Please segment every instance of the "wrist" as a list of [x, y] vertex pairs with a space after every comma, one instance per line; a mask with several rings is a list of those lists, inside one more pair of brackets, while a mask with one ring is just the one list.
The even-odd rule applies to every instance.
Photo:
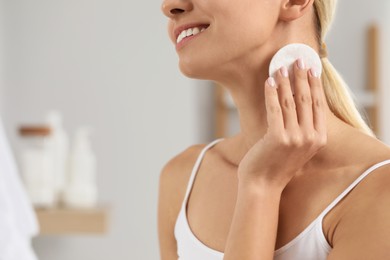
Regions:
[[282, 192], [289, 182], [291, 181], [290, 176], [292, 177], [292, 174], [286, 174], [286, 173], [264, 170], [261, 172], [251, 172], [245, 171], [238, 169], [238, 179], [240, 184], [250, 187], [254, 186], [256, 188], [266, 189], [270, 190], [274, 190]]
[[255, 179], [251, 178], [239, 178], [238, 187], [239, 192], [243, 192], [256, 194], [260, 195], [264, 194], [269, 195], [281, 196], [282, 193], [285, 187], [285, 185], [271, 181], [259, 178]]

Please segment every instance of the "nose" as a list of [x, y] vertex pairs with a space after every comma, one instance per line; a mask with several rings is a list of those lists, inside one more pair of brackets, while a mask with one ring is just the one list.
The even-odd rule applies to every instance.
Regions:
[[172, 18], [176, 17], [180, 15], [190, 11], [193, 9], [193, 5], [191, 0], [164, 0], [161, 8], [163, 12], [167, 17]]

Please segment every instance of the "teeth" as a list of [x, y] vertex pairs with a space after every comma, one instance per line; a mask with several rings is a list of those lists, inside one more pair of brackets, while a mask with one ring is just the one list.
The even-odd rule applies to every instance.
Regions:
[[194, 29], [193, 27], [192, 34], [195, 35], [196, 35], [200, 33], [200, 32], [199, 28], [195, 27]]
[[184, 39], [187, 35], [186, 36], [186, 31], [182, 31], [180, 35], [179, 35], [177, 39], [177, 43], [178, 43]]
[[198, 27], [193, 27], [195, 28], [190, 28], [186, 30], [183, 30], [180, 34], [177, 39], [177, 43], [181, 42], [184, 38], [194, 35], [196, 35], [204, 31], [206, 28], [202, 27], [204, 28], [199, 29]]

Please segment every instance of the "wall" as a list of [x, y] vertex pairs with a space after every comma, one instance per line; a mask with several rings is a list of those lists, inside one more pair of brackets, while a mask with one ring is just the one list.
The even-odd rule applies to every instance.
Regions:
[[3, 94], [2, 94], [4, 87], [4, 66], [5, 62], [4, 57], [4, 49], [5, 51], [4, 44], [4, 11], [3, 2], [4, 1], [0, 0], [0, 115], [3, 110]]
[[[388, 1], [383, 0], [374, 2], [369, 0], [356, 1], [354, 0], [339, 0], [336, 16], [336, 20], [327, 40], [330, 59], [333, 64], [338, 70], [351, 88], [352, 92], [355, 96], [361, 96], [367, 85], [367, 69], [366, 64], [367, 58], [366, 53], [367, 49], [366, 40], [366, 31], [371, 23], [377, 23], [380, 25], [384, 25], [383, 19], [386, 15], [384, 6]], [[380, 134], [379, 138], [390, 144], [390, 108], [385, 99], [389, 94], [385, 82], [389, 81], [382, 80], [381, 87], [383, 92], [379, 96], [378, 102], [381, 109], [381, 116]], [[382, 26], [381, 30], [382, 46], [382, 56], [387, 45], [383, 44], [383, 40], [386, 29]], [[390, 64], [382, 64], [382, 76], [384, 76], [384, 71], [388, 69]], [[387, 29], [389, 36], [390, 30]]]
[[157, 227], [156, 222], [158, 177], [162, 167], [167, 160], [191, 144], [199, 142], [201, 137], [198, 131], [197, 115], [194, 97], [203, 95], [195, 89], [198, 85], [180, 75], [177, 66], [177, 59], [173, 48], [166, 35], [166, 20], [160, 12], [160, 3], [155, 1], [99, 0], [36, 1], [14, 0], [2, 2], [6, 11], [6, 45], [7, 71], [5, 96], [7, 100], [5, 114], [8, 132], [14, 145], [18, 146], [18, 139], [15, 134], [17, 125], [22, 122], [39, 122], [49, 108], [56, 108], [63, 112], [66, 129], [72, 134], [78, 125], [88, 124], [94, 128], [93, 143], [99, 162], [98, 181], [101, 201], [111, 204], [112, 208], [110, 231], [107, 237], [40, 237], [34, 240], [34, 246], [41, 260], [57, 260], [158, 259]]
[[351, 0], [338, 1], [338, 6], [336, 14], [336, 18], [327, 40], [331, 60], [347, 81], [351, 88], [361, 89], [365, 88], [366, 80], [365, 78], [366, 74], [365, 64], [366, 58], [365, 54], [366, 50], [366, 30], [370, 23], [379, 21], [378, 19], [383, 12], [381, 1], [375, 1], [375, 4], [368, 0], [357, 1]]

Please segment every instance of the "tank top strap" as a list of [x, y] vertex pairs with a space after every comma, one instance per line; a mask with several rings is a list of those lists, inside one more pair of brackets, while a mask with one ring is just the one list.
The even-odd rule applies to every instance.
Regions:
[[333, 209], [342, 199], [366, 177], [375, 170], [385, 165], [390, 164], [390, 160], [386, 160], [372, 166], [368, 169], [362, 174], [346, 189], [324, 210], [321, 214], [319, 218], [321, 219], [325, 217], [329, 211]]
[[215, 140], [204, 147], [198, 157], [195, 163], [191, 173], [190, 178], [188, 182], [186, 193], [184, 198], [183, 205], [186, 205], [188, 198], [189, 195], [193, 185], [194, 180], [199, 168], [202, 161], [204, 157], [206, 152], [212, 147], [224, 139], [222, 138]]

